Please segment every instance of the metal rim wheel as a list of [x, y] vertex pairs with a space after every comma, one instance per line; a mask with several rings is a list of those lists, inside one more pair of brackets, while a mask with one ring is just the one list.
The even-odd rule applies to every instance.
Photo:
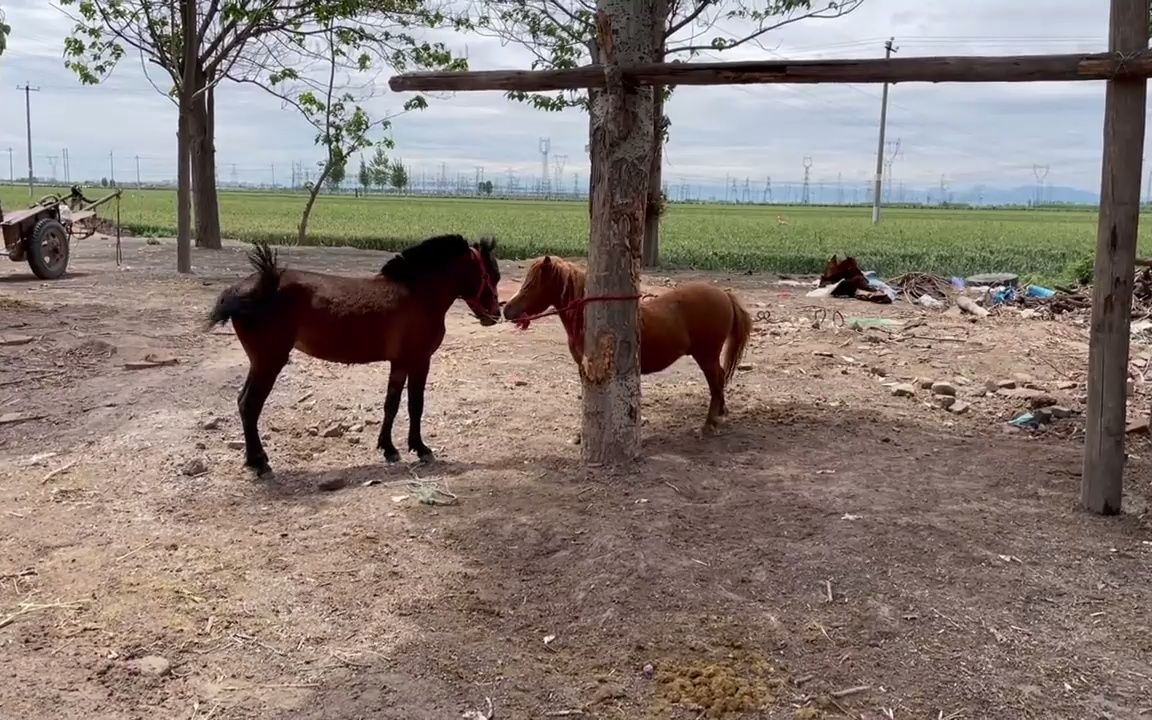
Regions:
[[36, 277], [47, 280], [56, 279], [64, 275], [69, 257], [69, 235], [62, 223], [52, 218], [45, 218], [36, 224], [27, 243], [27, 256], [29, 265]]

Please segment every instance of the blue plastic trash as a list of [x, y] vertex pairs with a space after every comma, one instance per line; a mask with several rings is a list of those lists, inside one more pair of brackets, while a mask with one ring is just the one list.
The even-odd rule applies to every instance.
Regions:
[[1026, 297], [1039, 298], [1048, 298], [1053, 297], [1056, 293], [1054, 290], [1040, 286], [1034, 285], [1028, 285], [1025, 292]]

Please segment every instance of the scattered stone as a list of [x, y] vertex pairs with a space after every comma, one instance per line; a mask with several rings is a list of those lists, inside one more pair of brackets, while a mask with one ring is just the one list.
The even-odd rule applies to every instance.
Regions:
[[1149, 434], [1152, 429], [1152, 421], [1148, 418], [1144, 418], [1128, 424], [1125, 431], [1130, 434]]
[[944, 382], [937, 382], [931, 384], [930, 388], [935, 395], [939, 395], [955, 397], [957, 391], [955, 386], [950, 383]]
[[738, 364], [737, 369], [740, 371], [750, 371], [754, 369], [754, 364], [745, 362]]
[[1053, 419], [1053, 413], [1049, 408], [1043, 407], [1034, 410], [1032, 414], [1034, 421], [1040, 424], [1049, 424]]
[[1054, 397], [1042, 390], [1030, 388], [1001, 389], [998, 394], [1005, 397], [1027, 401], [1032, 409], [1046, 407], [1058, 404], [1058, 400]]
[[934, 384], [934, 380], [930, 378], [917, 378], [913, 380], [913, 385], [919, 388], [924, 389], [930, 389]]
[[1134, 392], [1135, 388], [1135, 383], [1133, 379], [1129, 378], [1126, 382], [1126, 393], [1128, 396], [1132, 396]]
[[916, 388], [912, 384], [902, 383], [901, 384], [897, 384], [892, 387], [892, 394], [897, 397], [914, 397]]
[[888, 373], [885, 369], [877, 366], [873, 366], [869, 368], [870, 372], [878, 377], [882, 378], [887, 377]]
[[311, 426], [307, 428], [308, 434], [312, 436], [317, 436], [320, 434], [320, 430], [318, 426]]
[[202, 424], [202, 429], [207, 430], [217, 430], [223, 421], [223, 418], [219, 417], [213, 417]]
[[813, 351], [813, 355], [817, 357], [821, 357], [830, 358], [834, 357], [834, 353], [823, 351]]
[[966, 413], [970, 408], [970, 404], [966, 402], [957, 400], [948, 408], [949, 412], [958, 415]]
[[353, 435], [348, 437], [347, 440], [349, 443], [355, 445], [361, 443], [361, 437]]
[[0, 335], [0, 346], [19, 346], [31, 343], [35, 339], [29, 336], [15, 335]]
[[960, 375], [956, 375], [953, 380], [956, 385], [961, 386], [965, 386], [970, 385], [972, 381], [968, 378]]
[[605, 702], [609, 700], [626, 697], [625, 689], [621, 685], [610, 683], [606, 683], [599, 688], [594, 694], [592, 700], [592, 704], [596, 704]]
[[1057, 384], [1056, 388], [1063, 390], [1067, 390], [1076, 389], [1079, 384], [1074, 381], [1062, 381]]
[[651, 678], [654, 673], [654, 667], [652, 663], [648, 663], [643, 666], [642, 673], [646, 678]]
[[242, 440], [232, 440], [227, 442], [227, 448], [233, 450], [240, 450], [245, 448], [245, 442]]
[[1075, 412], [1071, 409], [1066, 407], [1056, 405], [1049, 408], [1049, 409], [1053, 417], [1059, 419], [1070, 418]]
[[995, 383], [994, 387], [990, 385], [989, 389], [994, 391], [997, 390], [1013, 389], [1017, 388], [1017, 384], [1016, 380], [1007, 379], [1001, 380]]
[[347, 429], [345, 425], [340, 423], [337, 423], [324, 429], [320, 436], [327, 438], [337, 438], [341, 437], [346, 433]]
[[514, 386], [519, 387], [524, 387], [528, 385], [529, 384], [527, 381], [523, 380], [517, 380], [514, 382]]
[[207, 444], [201, 441], [199, 441], [195, 443], [195, 448], [199, 450], [206, 450], [207, 448]]
[[356, 423], [350, 427], [349, 431], [353, 433], [360, 433], [364, 431], [365, 427], [365, 423]]
[[940, 408], [947, 409], [954, 405], [956, 401], [955, 395], [938, 394], [933, 397], [933, 403]]
[[1036, 382], [1034, 377], [1026, 373], [1014, 373], [1012, 377], [1015, 382], [1021, 387], [1035, 387]]
[[205, 474], [209, 471], [204, 460], [200, 458], [195, 458], [184, 464], [181, 471], [185, 476], [193, 477]]
[[159, 677], [168, 675], [171, 671], [171, 665], [169, 661], [161, 656], [150, 655], [128, 661], [129, 666], [144, 675]]

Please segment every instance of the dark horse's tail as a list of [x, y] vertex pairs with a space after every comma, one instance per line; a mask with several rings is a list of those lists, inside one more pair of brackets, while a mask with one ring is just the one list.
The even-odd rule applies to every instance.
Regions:
[[270, 299], [274, 298], [279, 288], [282, 269], [278, 266], [277, 252], [266, 243], [258, 241], [248, 253], [248, 260], [256, 274], [254, 279], [246, 279], [224, 290], [218, 298], [206, 321], [204, 329], [207, 330], [230, 321], [249, 321], [258, 320], [268, 307]]
[[733, 321], [727, 340], [723, 365], [726, 386], [735, 374], [746, 349], [753, 328], [753, 324], [751, 316], [732, 293], [727, 291], [733, 310]]

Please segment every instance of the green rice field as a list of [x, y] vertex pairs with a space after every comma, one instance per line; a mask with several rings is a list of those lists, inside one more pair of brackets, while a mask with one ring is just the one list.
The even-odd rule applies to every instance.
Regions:
[[[817, 272], [832, 253], [855, 255], [863, 266], [889, 276], [908, 271], [954, 274], [1005, 271], [1049, 281], [1069, 280], [1075, 266], [1090, 258], [1095, 243], [1096, 213], [1088, 210], [889, 209], [878, 227], [870, 223], [870, 209], [851, 207], [692, 205], [670, 204], [662, 226], [662, 261], [668, 268], [793, 273]], [[499, 238], [501, 258], [518, 259], [544, 254], [583, 255], [588, 233], [587, 205], [583, 202], [321, 195], [313, 212], [308, 244], [341, 245], [394, 250], [430, 235], [455, 231], [470, 237], [489, 234]], [[224, 236], [233, 239], [293, 243], [305, 197], [299, 193], [223, 192], [219, 195]], [[169, 237], [175, 233], [175, 192], [164, 190], [125, 190], [121, 218], [127, 233]], [[9, 209], [28, 203], [27, 188], [0, 187], [0, 204]], [[1141, 250], [1152, 253], [1152, 232], [1143, 224]], [[87, 194], [97, 196], [102, 189], [93, 187]]]

